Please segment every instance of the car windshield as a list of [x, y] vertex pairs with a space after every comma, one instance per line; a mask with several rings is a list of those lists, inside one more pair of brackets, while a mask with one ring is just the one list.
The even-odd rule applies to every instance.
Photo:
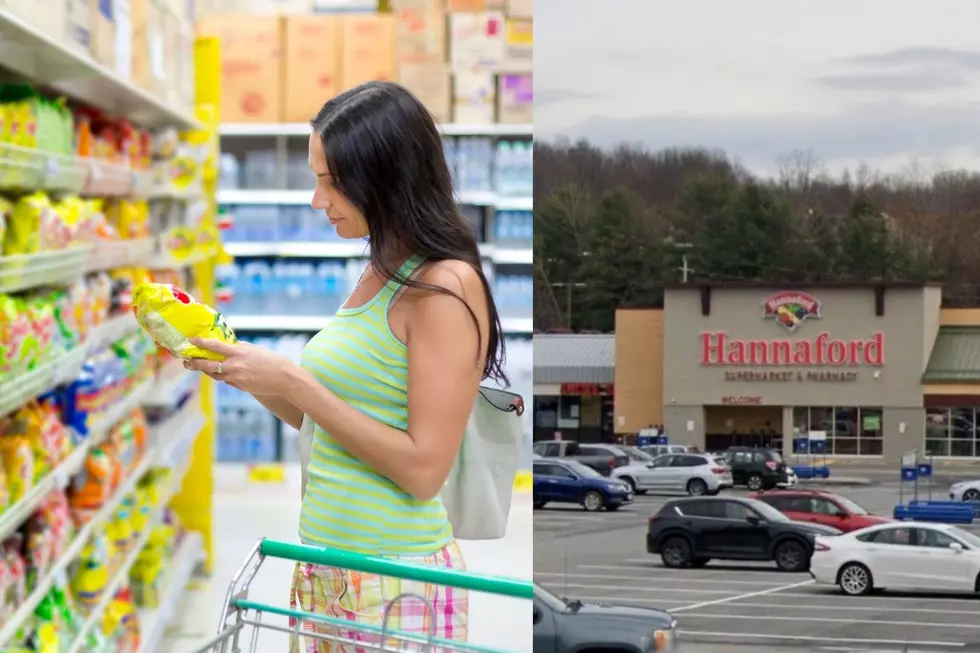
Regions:
[[603, 477], [600, 473], [578, 461], [568, 460], [564, 461], [566, 466], [579, 475], [588, 478]]
[[949, 534], [955, 537], [973, 548], [980, 549], [980, 537], [963, 529], [956, 527], [949, 527]]
[[654, 458], [648, 454], [634, 447], [622, 447], [622, 449], [631, 460], [639, 462], [651, 462]]
[[791, 520], [782, 513], [768, 504], [758, 500], [752, 499], [745, 499], [753, 509], [760, 514], [763, 519], [768, 522], [786, 522]]
[[861, 506], [852, 500], [838, 495], [835, 498], [840, 505], [844, 507], [846, 511], [854, 515], [869, 515], [869, 512]]
[[566, 601], [535, 583], [533, 587], [535, 597], [555, 612], [562, 612], [567, 610], [568, 606]]

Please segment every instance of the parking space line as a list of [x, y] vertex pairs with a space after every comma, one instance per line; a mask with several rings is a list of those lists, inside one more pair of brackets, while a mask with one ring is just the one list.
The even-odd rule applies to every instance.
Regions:
[[761, 639], [771, 641], [775, 643], [790, 641], [815, 643], [834, 643], [839, 645], [862, 646], [892, 646], [926, 648], [958, 649], [967, 647], [966, 643], [960, 642], [936, 641], [916, 641], [885, 639], [844, 638], [832, 637], [762, 634], [756, 633], [742, 633], [735, 631], [719, 632], [678, 629], [678, 635], [682, 637], [702, 637], [721, 638], [726, 642], [731, 639], [744, 638], [755, 640]]
[[[760, 580], [750, 581], [674, 576], [622, 576], [591, 574], [561, 573], [539, 573], [534, 576], [551, 576], [561, 578], [575, 578], [590, 579], [651, 581], [669, 583], [724, 585], [758, 586], [771, 587], [774, 583]], [[624, 587], [624, 589], [638, 589], [640, 588]]]
[[[855, 624], [860, 622], [852, 618], [813, 617], [761, 615], [750, 615], [715, 613], [695, 613], [685, 612], [684, 618], [739, 620], [788, 621], [801, 622], [799, 621], [844, 624]], [[873, 625], [886, 625], [921, 628], [942, 628], [980, 630], [980, 624], [896, 621], [892, 620], [882, 620], [877, 618], [873, 620]], [[702, 605], [694, 604], [677, 609], [667, 610], [671, 612], [695, 609], [704, 605], [715, 605], [730, 602], [724, 599], [713, 602], [708, 602]]]
[[[731, 605], [730, 608], [764, 608], [786, 610], [830, 610], [838, 612], [863, 611], [872, 611], [909, 612], [933, 614], [960, 615], [978, 616], [978, 610], [958, 610], [927, 608], [898, 608], [892, 607], [856, 605], [849, 603], [842, 605], [818, 605], [807, 603], [792, 604], [780, 603], [771, 603], [739, 602]], [[733, 614], [729, 616], [735, 617], [740, 615]]]
[[671, 612], [692, 610], [710, 606], [728, 603], [739, 600], [772, 594], [785, 590], [793, 589], [814, 584], [814, 579], [801, 582], [788, 584], [754, 592], [750, 592], [715, 600], [684, 606], [669, 610]]
[[[707, 567], [692, 573], [691, 570], [675, 569], [652, 565], [601, 565], [583, 564], [576, 567], [578, 569], [607, 570], [640, 570], [652, 572], [657, 575], [667, 573], [674, 573], [681, 577], [693, 578], [697, 577], [715, 580], [717, 576], [708, 576], [707, 574], [717, 574], [736, 575], [747, 573], [760, 578], [770, 576], [776, 576], [784, 579], [796, 576], [802, 577], [806, 574], [799, 573], [783, 572], [773, 569], [750, 567], [745, 567], [736, 569]], [[640, 577], [656, 577], [654, 576], [638, 576], [634, 575], [633, 578]]]
[[732, 591], [676, 588], [638, 588], [624, 587], [620, 585], [599, 585], [568, 583], [549, 584], [554, 587], [569, 588], [588, 588], [596, 590], [611, 590], [625, 592], [641, 592], [645, 594], [668, 595], [676, 593], [689, 593], [701, 595], [731, 595]]

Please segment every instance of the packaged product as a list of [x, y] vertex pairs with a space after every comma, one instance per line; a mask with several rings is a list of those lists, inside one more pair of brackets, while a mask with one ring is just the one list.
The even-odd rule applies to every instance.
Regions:
[[[0, 464], [0, 515], [2, 515], [5, 510], [12, 505], [10, 490], [7, 480], [4, 467]], [[3, 570], [0, 568], [0, 610], [2, 610], [2, 599], [3, 595], [2, 586], [2, 576]], [[0, 560], [0, 564], [2, 564], [2, 560]]]
[[41, 251], [41, 230], [43, 221], [50, 222], [50, 218], [46, 218], [46, 213], [52, 210], [47, 196], [43, 193], [38, 192], [28, 195], [22, 196], [14, 205], [8, 218], [3, 247], [3, 255], [8, 256], [32, 254]]
[[69, 504], [78, 523], [86, 523], [94, 513], [100, 509], [111, 494], [114, 468], [109, 456], [100, 447], [90, 453], [86, 459], [83, 470], [73, 480], [69, 493]]
[[101, 325], [107, 317], [111, 301], [112, 291], [112, 279], [108, 274], [103, 272], [93, 276], [89, 286], [91, 297], [91, 324], [95, 326]]
[[[41, 361], [41, 342], [38, 333], [35, 329], [35, 325], [30, 304], [24, 297], [14, 297], [13, 306], [20, 319], [26, 321], [28, 329], [21, 341], [20, 348], [20, 361], [21, 369], [29, 371], [35, 369]], [[44, 322], [43, 315], [39, 319]]]
[[35, 462], [30, 440], [22, 435], [11, 435], [7, 434], [10, 424], [8, 419], [5, 425], [0, 425], [0, 460], [3, 466], [7, 481], [11, 503], [16, 503], [34, 486], [34, 468]]
[[50, 360], [57, 332], [54, 307], [47, 297], [36, 295], [26, 299], [26, 312], [31, 322], [31, 326], [37, 349], [36, 354], [38, 362]]
[[29, 345], [27, 341], [31, 335], [31, 326], [29, 316], [21, 310], [17, 300], [12, 296], [0, 294], [0, 378], [10, 378], [7, 376], [27, 371], [25, 362], [28, 357], [25, 351]]
[[107, 562], [105, 558], [104, 551], [96, 542], [97, 537], [93, 539], [82, 552], [77, 570], [71, 582], [72, 591], [77, 601], [86, 608], [92, 608], [96, 606], [101, 598], [108, 581]]
[[188, 339], [198, 337], [215, 339], [232, 344], [237, 343], [237, 338], [220, 313], [211, 307], [199, 302], [178, 287], [166, 284], [144, 284], [137, 287], [133, 296], [133, 308], [138, 322], [156, 342], [176, 356], [188, 359], [201, 358], [212, 360], [224, 360], [223, 356], [193, 346]]
[[[0, 196], [0, 251], [2, 251], [2, 245], [5, 241], [5, 236], [7, 225], [12, 213], [13, 205], [9, 200]], [[0, 116], [0, 123], [2, 123], [2, 116]]]

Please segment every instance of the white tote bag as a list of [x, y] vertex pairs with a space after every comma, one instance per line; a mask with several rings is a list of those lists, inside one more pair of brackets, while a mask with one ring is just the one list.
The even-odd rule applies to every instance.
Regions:
[[504, 537], [511, 505], [514, 482], [518, 468], [523, 439], [522, 416], [525, 409], [523, 399], [520, 395], [497, 389], [481, 386], [468, 422], [457, 458], [442, 491], [441, 496], [456, 538], [466, 540], [498, 539]]
[[[441, 493], [441, 497], [456, 537], [465, 540], [498, 539], [505, 535], [523, 438], [522, 416], [525, 409], [523, 398], [519, 395], [498, 389], [481, 386], [468, 422], [457, 458]], [[304, 497], [308, 478], [307, 469], [312, 453], [314, 425], [308, 416], [304, 416], [299, 437], [300, 460], [302, 473], [302, 495]]]

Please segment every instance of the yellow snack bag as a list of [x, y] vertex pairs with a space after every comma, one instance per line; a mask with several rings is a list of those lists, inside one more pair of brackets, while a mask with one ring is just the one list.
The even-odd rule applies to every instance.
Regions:
[[190, 345], [189, 338], [210, 338], [233, 344], [237, 342], [237, 338], [220, 313], [211, 307], [199, 302], [187, 293], [174, 285], [150, 283], [137, 286], [133, 294], [133, 309], [138, 322], [158, 344], [176, 356], [187, 359], [201, 358], [211, 360], [224, 360], [224, 356]]
[[52, 210], [47, 196], [42, 193], [35, 193], [20, 198], [14, 206], [9, 216], [3, 246], [3, 254], [7, 256], [38, 253], [41, 245], [41, 234], [42, 222], [46, 224], [45, 215]]

